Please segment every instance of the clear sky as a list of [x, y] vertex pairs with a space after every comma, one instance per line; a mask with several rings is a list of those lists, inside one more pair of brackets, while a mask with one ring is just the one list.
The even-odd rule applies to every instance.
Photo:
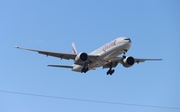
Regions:
[[[117, 112], [121, 111], [126, 112], [179, 112], [180, 110], [176, 109], [162, 108], [152, 108], [141, 106], [136, 106], [116, 104], [110, 104], [68, 100], [57, 98], [50, 98], [38, 96], [14, 94], [3, 92], [1, 91], [7, 91], [50, 96], [90, 100], [112, 102], [130, 104], [157, 106], [180, 108], [180, 69], [179, 65], [180, 61], [180, 7], [180, 1], [176, 0], [152, 0], [148, 1], [142, 0], [135, 1], [123, 0], [92, 0], [90, 1], [80, 0], [7, 0], [0, 0], [0, 51], [1, 55], [0, 70], [0, 112], [59, 112], [110, 112], [108, 111]], [[137, 58], [162, 58], [164, 61], [154, 62], [148, 62], [137, 64], [129, 68], [125, 68], [120, 64], [115, 69], [115, 73], [111, 76], [106, 76], [107, 69], [98, 68], [97, 70], [88, 72], [84, 74], [73, 72], [69, 69], [53, 68], [47, 67], [48, 64], [56, 64], [71, 65], [74, 61], [61, 60], [57, 58], [44, 56], [37, 53], [15, 49], [13, 46], [17, 45], [23, 47], [38, 49], [71, 53], [71, 43], [74, 42], [79, 52], [90, 52], [108, 42], [120, 36], [126, 36], [132, 39], [132, 45], [127, 54]]]

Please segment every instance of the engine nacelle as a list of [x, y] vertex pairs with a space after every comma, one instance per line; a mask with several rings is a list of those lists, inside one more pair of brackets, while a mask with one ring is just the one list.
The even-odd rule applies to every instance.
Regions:
[[134, 58], [131, 56], [129, 56], [123, 59], [123, 66], [127, 68], [132, 66], [135, 62]]
[[80, 64], [80, 65], [85, 63], [88, 59], [88, 54], [84, 52], [80, 53], [75, 57], [75, 64]]

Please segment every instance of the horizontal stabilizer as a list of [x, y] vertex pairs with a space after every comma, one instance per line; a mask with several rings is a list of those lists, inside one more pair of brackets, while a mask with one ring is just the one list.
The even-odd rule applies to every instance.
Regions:
[[60, 65], [48, 65], [46, 66], [54, 67], [67, 68], [73, 68], [73, 66]]

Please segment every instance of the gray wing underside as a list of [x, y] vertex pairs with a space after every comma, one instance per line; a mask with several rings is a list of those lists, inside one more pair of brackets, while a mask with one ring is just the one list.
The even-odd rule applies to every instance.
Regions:
[[[112, 66], [112, 67], [116, 67], [119, 63], [123, 64], [123, 58], [121, 57], [117, 57], [113, 59], [110, 61], [111, 62], [103, 66], [103, 68], [108, 68]], [[135, 63], [139, 63], [147, 61], [159, 61], [163, 59], [148, 59], [138, 58], [134, 58], [135, 62]]]

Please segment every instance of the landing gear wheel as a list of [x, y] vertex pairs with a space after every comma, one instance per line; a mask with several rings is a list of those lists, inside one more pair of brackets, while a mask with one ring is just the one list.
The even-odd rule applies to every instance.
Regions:
[[111, 70], [110, 75], [112, 75], [113, 74], [115, 70], [113, 70], [115, 69]]
[[107, 75], [111, 74], [110, 73], [110, 71], [107, 71]]
[[90, 69], [88, 67], [84, 67], [81, 69], [81, 73], [85, 73]]
[[110, 75], [108, 74], [112, 75], [113, 74], [115, 70], [110, 68], [107, 72], [107, 75]]

